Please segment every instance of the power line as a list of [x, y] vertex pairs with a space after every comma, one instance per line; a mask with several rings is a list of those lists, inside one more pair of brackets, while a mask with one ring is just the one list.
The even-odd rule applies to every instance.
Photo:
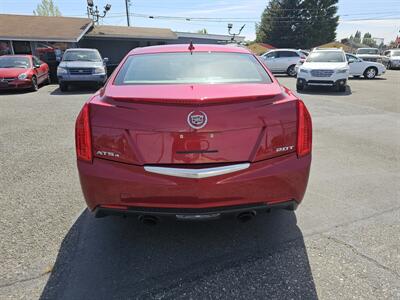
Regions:
[[[142, 18], [154, 19], [167, 20], [196, 21], [220, 23], [222, 22], [225, 23], [227, 22], [236, 23], [240, 22], [245, 23], [257, 22], [261, 19], [251, 18], [236, 18], [220, 17], [216, 18], [208, 17], [195, 17], [173, 16], [159, 15], [155, 15], [141, 14], [135, 13], [130, 15], [135, 17]], [[372, 15], [376, 15], [378, 14], [383, 15], [377, 18], [365, 18], [353, 19], [349, 18], [344, 20], [348, 21], [367, 20], [382, 20], [389, 19], [389, 17], [395, 16], [399, 13], [391, 11], [393, 12], [377, 12]], [[281, 22], [292, 22], [293, 19], [298, 20], [298, 17], [292, 16], [280, 17], [276, 17], [272, 16], [268, 18], [271, 20]], [[298, 21], [308, 22], [314, 17], [316, 17], [316, 15], [312, 15]], [[346, 14], [344, 15], [337, 15], [338, 18], [356, 15], [362, 16], [366, 14]], [[121, 17], [121, 14], [118, 15], [114, 14], [114, 15], [108, 17], [110, 18]], [[318, 17], [323, 17], [322, 15]]]

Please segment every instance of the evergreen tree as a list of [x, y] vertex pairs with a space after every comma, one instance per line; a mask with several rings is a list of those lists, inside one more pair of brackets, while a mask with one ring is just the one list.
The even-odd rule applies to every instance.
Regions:
[[372, 35], [368, 32], [364, 34], [363, 38], [362, 43], [371, 47], [377, 47], [377, 43], [376, 42], [372, 37]]
[[337, 9], [338, 0], [271, 0], [262, 15], [261, 22], [256, 26], [257, 42], [265, 42], [277, 47], [305, 48], [309, 48], [333, 41], [336, 39], [336, 29], [338, 24]]
[[354, 42], [360, 44], [361, 42], [361, 32], [357, 30], [354, 37]]
[[299, 33], [302, 25], [301, 18], [301, 13], [300, 0], [271, 0], [262, 15], [261, 22], [257, 27], [257, 41], [262, 42], [266, 42], [276, 47], [284, 48], [287, 47], [300, 47], [301, 43], [301, 36]]
[[53, 0], [42, 0], [42, 2], [36, 6], [38, 7], [33, 12], [34, 15], [43, 16], [61, 16], [61, 13], [57, 6], [53, 3]]
[[336, 17], [338, 0], [305, 0], [302, 2], [303, 14], [303, 22], [304, 20], [303, 32], [305, 40], [305, 48], [311, 48], [323, 44], [335, 41], [336, 37], [336, 31], [338, 24], [339, 17], [337, 15]]

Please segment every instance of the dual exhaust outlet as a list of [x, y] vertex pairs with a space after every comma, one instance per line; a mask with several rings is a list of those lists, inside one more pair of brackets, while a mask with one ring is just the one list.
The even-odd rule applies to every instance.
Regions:
[[[216, 219], [220, 217], [220, 213], [213, 213], [213, 214], [191, 215], [176, 215], [176, 218], [179, 220], [195, 221], [195, 220], [199, 221], [200, 220], [207, 220]], [[159, 218], [153, 215], [140, 215], [138, 219], [141, 223], [145, 225], [152, 226], [156, 225], [160, 222]], [[239, 222], [244, 223], [249, 221], [253, 219], [256, 215], [256, 211], [252, 210], [248, 211], [245, 211], [240, 213], [236, 215], [236, 218]]]

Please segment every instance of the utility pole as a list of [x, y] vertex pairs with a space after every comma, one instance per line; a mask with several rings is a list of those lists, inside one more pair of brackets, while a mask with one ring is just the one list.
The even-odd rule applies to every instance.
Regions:
[[125, 0], [126, 9], [127, 25], [129, 28], [130, 26], [130, 14], [129, 10], [130, 6], [130, 0]]

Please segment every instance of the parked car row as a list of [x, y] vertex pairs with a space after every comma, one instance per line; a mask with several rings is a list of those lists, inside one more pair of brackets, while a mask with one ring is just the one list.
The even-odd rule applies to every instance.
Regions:
[[391, 49], [384, 51], [381, 56], [379, 49], [375, 48], [359, 48], [356, 52], [356, 56], [366, 61], [379, 62], [385, 65], [387, 69], [398, 68], [400, 68], [400, 49]]
[[[89, 49], [75, 48], [69, 49], [65, 52], [57, 69], [57, 77], [61, 91], [67, 91], [70, 85], [77, 84], [90, 84], [98, 86], [103, 86], [107, 79], [107, 72], [106, 65], [108, 58], [103, 59], [97, 49]], [[31, 55], [4, 55], [0, 57], [0, 90], [21, 89], [35, 91], [39, 89], [39, 85], [51, 83], [49, 65], [35, 56]]]
[[375, 55], [379, 56], [373, 48], [360, 48], [356, 55], [355, 54], [345, 53], [342, 49], [334, 48], [317, 48], [308, 53], [304, 50], [286, 49], [277, 49], [269, 51], [261, 56], [263, 63], [274, 73], [285, 73], [290, 76], [297, 77], [297, 90], [302, 90], [309, 86], [322, 86], [333, 87], [338, 91], [345, 92], [347, 80], [349, 76], [356, 77], [363, 77], [367, 79], [372, 79], [385, 73], [387, 66], [391, 68], [400, 67], [400, 49], [393, 49], [385, 52], [383, 63], [376, 62]]

